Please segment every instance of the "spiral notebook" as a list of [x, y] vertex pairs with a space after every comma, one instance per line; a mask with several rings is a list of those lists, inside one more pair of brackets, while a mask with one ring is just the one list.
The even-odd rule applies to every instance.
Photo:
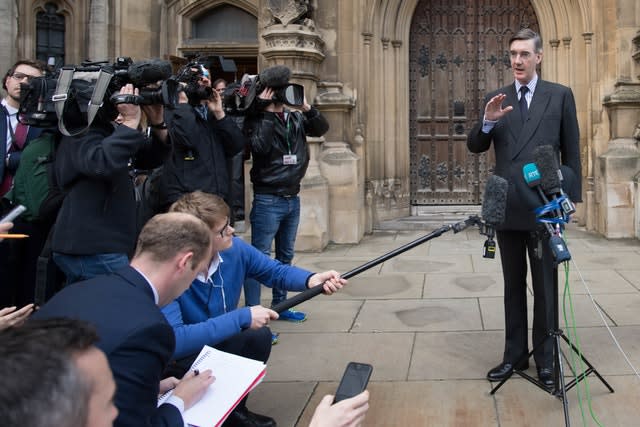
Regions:
[[[266, 365], [262, 362], [228, 353], [216, 349], [205, 345], [192, 365], [191, 370], [197, 369], [201, 372], [211, 368], [216, 379], [201, 399], [184, 413], [184, 419], [187, 424], [198, 427], [219, 427], [241, 400], [262, 381], [266, 372]], [[165, 402], [172, 393], [172, 389], [158, 398], [158, 406]]]

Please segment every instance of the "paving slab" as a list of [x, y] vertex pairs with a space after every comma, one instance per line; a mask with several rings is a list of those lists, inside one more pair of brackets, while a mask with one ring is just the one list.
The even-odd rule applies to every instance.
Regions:
[[369, 332], [443, 331], [482, 330], [478, 301], [469, 297], [464, 299], [443, 299], [389, 300], [385, 301], [375, 300], [367, 300], [356, 319], [353, 330], [360, 332]]
[[338, 381], [341, 377], [345, 367], [350, 360], [372, 364], [375, 368], [372, 379], [383, 381], [406, 380], [409, 367], [414, 339], [414, 333], [313, 333], [307, 334], [281, 333], [279, 343], [273, 347], [268, 368], [269, 375], [265, 381]]

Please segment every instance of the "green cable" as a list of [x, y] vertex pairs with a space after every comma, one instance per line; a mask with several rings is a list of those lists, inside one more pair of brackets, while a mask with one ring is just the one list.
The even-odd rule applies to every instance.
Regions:
[[[598, 418], [593, 409], [588, 377], [585, 372], [581, 347], [577, 333], [577, 329], [575, 321], [575, 314], [569, 284], [569, 267], [568, 263], [565, 263], [565, 287], [563, 297], [563, 312], [566, 329], [573, 331], [574, 345], [577, 350], [579, 356], [578, 361], [580, 368], [581, 375], [583, 375], [586, 396], [590, 414], [592, 419], [599, 427], [603, 427], [603, 425]], [[582, 415], [583, 425], [585, 425], [584, 409], [583, 408], [579, 385], [580, 381], [576, 381], [576, 388], [578, 396], [578, 400]], [[571, 315], [572, 325], [569, 325], [566, 313], [566, 301], [568, 298]], [[573, 351], [571, 351], [572, 367], [575, 374], [577, 371], [575, 360], [575, 355]], [[571, 336], [569, 336], [569, 341], [572, 342]]]
[[[577, 334], [575, 330], [575, 316], [573, 308], [572, 300], [569, 288], [569, 281], [568, 274], [569, 270], [567, 262], [564, 266], [565, 276], [563, 296], [563, 314], [564, 322], [568, 337], [570, 343], [576, 341], [574, 345], [578, 350], [580, 355], [579, 343], [577, 341]], [[578, 399], [578, 404], [580, 408], [581, 418], [583, 426], [586, 426], [586, 419], [583, 405], [583, 401], [580, 389], [580, 384], [576, 381], [576, 388]], [[578, 374], [577, 363], [575, 359], [575, 352], [570, 348], [571, 367], [576, 378]], [[573, 323], [573, 329], [571, 326], [567, 317], [567, 299], [569, 302], [569, 306]], [[583, 373], [584, 371], [581, 365], [580, 367]]]

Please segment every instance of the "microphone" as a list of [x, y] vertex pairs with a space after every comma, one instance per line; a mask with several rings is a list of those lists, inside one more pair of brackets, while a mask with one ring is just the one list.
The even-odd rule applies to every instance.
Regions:
[[[539, 146], [534, 152], [534, 157], [537, 161], [536, 163], [529, 163], [524, 165], [522, 170], [524, 179], [528, 186], [536, 189], [544, 204], [541, 208], [536, 209], [537, 218], [550, 212], [561, 221], [564, 221], [563, 211], [557, 203], [555, 192], [562, 192], [560, 179], [558, 173], [560, 168], [553, 170], [553, 162], [555, 157], [552, 146]], [[549, 241], [550, 248], [557, 263], [570, 260], [571, 256], [565, 243], [561, 235], [559, 225], [555, 230], [547, 219], [537, 220], [544, 224], [550, 236]], [[536, 164], [539, 161], [545, 165], [546, 174], [541, 174]], [[552, 199], [551, 203], [546, 194], [551, 194]], [[568, 200], [565, 195], [563, 199]], [[550, 148], [550, 151], [544, 147]]]
[[575, 206], [564, 192], [562, 188], [562, 176], [557, 156], [553, 147], [549, 145], [543, 145], [536, 148], [533, 153], [534, 160], [540, 169], [541, 180], [540, 185], [545, 194], [548, 196], [554, 208], [561, 211], [559, 216], [565, 219], [575, 212]]
[[524, 165], [522, 171], [524, 179], [528, 186], [536, 189], [544, 205], [548, 205], [549, 200], [545, 194], [541, 186], [541, 175], [536, 164], [537, 163], [529, 163]]
[[484, 234], [488, 237], [484, 244], [483, 253], [483, 258], [495, 258], [496, 246], [495, 242], [493, 238], [495, 234], [495, 227], [503, 223], [505, 218], [508, 184], [507, 180], [497, 175], [492, 175], [487, 181], [485, 189], [484, 197], [482, 206], [481, 215], [484, 221]]
[[129, 78], [134, 86], [139, 87], [143, 87], [149, 84], [168, 79], [172, 74], [172, 69], [170, 61], [155, 59], [143, 61], [133, 63], [128, 67], [127, 71]]

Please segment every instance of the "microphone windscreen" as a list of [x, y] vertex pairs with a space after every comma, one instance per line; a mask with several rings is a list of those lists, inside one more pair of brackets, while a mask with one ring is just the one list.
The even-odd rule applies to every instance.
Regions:
[[267, 86], [273, 88], [280, 88], [288, 85], [291, 72], [289, 68], [285, 66], [281, 65], [277, 65], [264, 69], [259, 75], [259, 80], [263, 86]]
[[559, 165], [558, 158], [554, 149], [551, 145], [542, 145], [533, 150], [533, 157], [535, 162], [538, 167], [540, 174], [540, 185], [546, 194], [551, 194], [560, 192], [561, 188], [561, 181], [558, 173], [559, 169]]
[[154, 59], [145, 61], [135, 62], [128, 67], [128, 72], [129, 78], [134, 85], [139, 87], [162, 80], [168, 79], [172, 74], [172, 69], [171, 64], [169, 61], [157, 59]]
[[484, 194], [481, 214], [483, 219], [487, 224], [496, 225], [502, 224], [505, 219], [506, 207], [508, 188], [508, 181], [498, 175], [493, 175], [488, 178]]

